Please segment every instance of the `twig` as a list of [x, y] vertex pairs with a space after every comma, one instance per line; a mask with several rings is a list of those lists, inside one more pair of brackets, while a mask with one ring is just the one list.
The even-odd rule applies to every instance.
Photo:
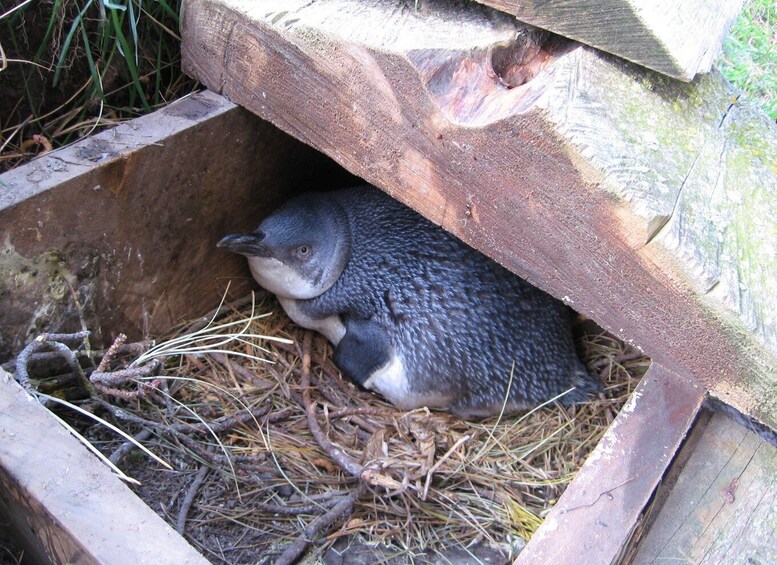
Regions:
[[124, 369], [120, 369], [110, 372], [106, 372], [101, 369], [103, 362], [101, 362], [100, 367], [91, 374], [90, 379], [93, 383], [99, 383], [105, 385], [119, 385], [131, 380], [143, 377], [148, 377], [158, 369], [161, 363], [158, 359], [154, 359], [147, 364], [143, 366]]
[[[70, 291], [71, 297], [77, 311], [82, 331], [87, 332], [87, 336], [83, 340], [85, 352], [94, 368], [94, 352], [91, 346], [88, 329], [84, 308], [78, 295], [78, 291], [66, 276], [64, 280]], [[52, 143], [44, 136], [37, 136], [33, 135], [33, 140], [40, 139], [45, 148], [45, 152], [39, 153], [39, 155], [53, 151]]]
[[328, 413], [328, 417], [331, 419], [337, 419], [344, 418], [356, 415], [367, 415], [379, 417], [386, 417], [391, 415], [392, 411], [384, 408], [368, 407], [349, 407]]
[[[119, 334], [106, 352], [98, 366], [89, 378], [89, 382], [94, 384], [94, 389], [103, 394], [129, 400], [145, 395], [151, 390], [156, 390], [164, 382], [157, 378], [149, 382], [143, 382], [138, 379], [146, 377], [157, 371], [161, 364], [160, 360], [154, 359], [145, 365], [137, 367], [131, 364], [129, 368], [108, 371], [111, 362], [128, 338], [125, 334]], [[131, 391], [118, 388], [129, 381], [136, 382], [136, 389]]]
[[330, 508], [335, 506], [340, 503], [344, 499], [333, 499], [319, 503], [297, 506], [283, 506], [266, 503], [252, 503], [252, 508], [268, 513], [287, 516], [318, 513], [323, 508]]
[[49, 347], [65, 359], [90, 395], [94, 395], [95, 389], [87, 378], [78, 360], [76, 353], [63, 342], [83, 342], [89, 335], [88, 330], [69, 334], [53, 333], [45, 333], [38, 336], [24, 348], [17, 358], [16, 365], [16, 379], [24, 389], [33, 394], [36, 392], [30, 381], [28, 365], [31, 355], [44, 346]]
[[[48, 351], [42, 352], [38, 351], [31, 354], [28, 359], [28, 365], [31, 364], [58, 359], [61, 359], [61, 355], [56, 351]], [[119, 348], [118, 353], [133, 352], [139, 352], [149, 347], [149, 342], [133, 342], [135, 343], [126, 344]], [[16, 360], [12, 360], [6, 362], [1, 365], [3, 369], [10, 372], [16, 368]], [[81, 350], [76, 350], [76, 355], [83, 360], [83, 358], [89, 358], [88, 352]], [[99, 358], [105, 354], [105, 351], [99, 350], [91, 350], [95, 357]]]
[[[189, 433], [220, 432], [225, 432], [239, 425], [256, 420], [266, 415], [271, 409], [270, 405], [259, 406], [249, 410], [242, 410], [232, 415], [221, 417], [207, 424], [201, 422], [196, 424], [165, 424], [143, 418], [120, 408], [100, 398], [96, 398], [95, 401], [118, 419], [132, 422], [146, 427], [150, 427], [176, 435]], [[284, 410], [282, 417], [288, 417], [290, 411]]]
[[181, 504], [176, 523], [176, 529], [180, 535], [184, 535], [185, 526], [188, 513], [196, 496], [210, 469], [206, 465], [202, 465], [196, 475], [188, 490], [186, 495]]
[[192, 425], [186, 424], [181, 424], [170, 426], [179, 431], [189, 431], [206, 432], [210, 427], [210, 431], [218, 433], [227, 431], [239, 425], [255, 421], [264, 416], [273, 408], [267, 404], [265, 405], [256, 407], [252, 409], [246, 409], [229, 416], [223, 416], [206, 425], [202, 423]]
[[348, 496], [339, 502], [330, 510], [323, 515], [317, 520], [304, 529], [298, 538], [289, 546], [284, 551], [275, 562], [275, 565], [290, 565], [296, 562], [312, 542], [316, 539], [337, 520], [344, 515], [351, 511], [355, 503], [364, 491], [365, 487], [365, 483], [360, 483], [358, 487], [351, 492]]
[[[127, 455], [137, 447], [136, 443], [128, 441], [119, 446], [110, 456], [109, 460], [116, 465]], [[153, 433], [150, 428], [145, 428], [132, 438], [137, 442], [142, 442], [148, 439]]]
[[421, 501], [425, 501], [427, 497], [433, 475], [448, 458], [464, 443], [471, 439], [471, 435], [465, 435], [455, 442], [453, 446], [430, 468], [427, 474], [424, 489], [421, 497]]
[[295, 407], [287, 407], [283, 409], [278, 411], [271, 414], [267, 417], [266, 421], [272, 424], [279, 422], [288, 418], [296, 413]]
[[354, 477], [360, 478], [364, 467], [351, 458], [345, 451], [331, 443], [322, 430], [317, 420], [316, 413], [316, 405], [311, 401], [310, 386], [311, 342], [311, 332], [307, 331], [303, 339], [302, 372], [301, 385], [303, 389], [302, 393], [308, 424], [312, 434], [323, 451], [329, 455], [341, 468]]
[[79, 343], [89, 336], [90, 332], [88, 331], [82, 331], [71, 333], [45, 333], [40, 335], [37, 339], [43, 341], [48, 341], [64, 343]]
[[[16, 361], [16, 372], [15, 377], [22, 387], [29, 392], [34, 393], [35, 391], [29, 379], [28, 366], [31, 356], [45, 345], [52, 346], [60, 357], [64, 352], [59, 348], [50, 344], [57, 343], [64, 346], [61, 342], [74, 342], [82, 341], [88, 336], [89, 332], [77, 332], [72, 334], [41, 334], [28, 344], [19, 354]], [[74, 366], [74, 371], [83, 372], [73, 352], [67, 347], [68, 352], [65, 356], [71, 366], [74, 359], [77, 370]]]
[[[77, 376], [83, 386], [90, 396], [94, 396], [96, 392], [94, 387], [90, 381], [86, 376], [84, 371], [80, 364], [74, 351], [67, 346], [59, 341], [46, 340], [45, 344], [58, 352], [66, 359], [72, 370]], [[80, 332], [86, 334], [85, 339], [89, 332]]]
[[607, 357], [600, 359], [592, 364], [592, 367], [597, 370], [601, 369], [612, 363], [621, 363], [639, 358], [644, 356], [644, 353], [638, 350], [634, 351], [626, 352], [616, 355]]
[[133, 400], [139, 397], [146, 397], [148, 390], [155, 390], [163, 381], [160, 379], [155, 379], [149, 382], [140, 382], [135, 390], [126, 390], [103, 385], [99, 383], [94, 383], [95, 389], [105, 395], [121, 398], [128, 401]]
[[108, 368], [110, 363], [117, 353], [127, 340], [127, 336], [121, 332], [115, 339], [113, 343], [105, 353], [101, 361], [95, 371], [97, 373], [104, 373]]

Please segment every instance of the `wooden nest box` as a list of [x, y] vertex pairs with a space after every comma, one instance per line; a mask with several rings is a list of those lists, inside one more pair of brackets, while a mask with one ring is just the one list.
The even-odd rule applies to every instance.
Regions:
[[[15, 353], [34, 330], [72, 324], [75, 313], [62, 307], [66, 293], [78, 294], [103, 339], [118, 329], [161, 330], [218, 302], [225, 279], [246, 274], [242, 261], [219, 254], [212, 243], [237, 226], [249, 227], [294, 189], [320, 189], [322, 176], [335, 185], [344, 178], [324, 155], [383, 190], [649, 355], [654, 363], [635, 394], [517, 561], [524, 563], [609, 563], [621, 560], [633, 534], [648, 524], [644, 512], [652, 500], [673, 498], [661, 485], [708, 393], [769, 428], [777, 428], [777, 235], [777, 128], [757, 110], [742, 101], [717, 71], [705, 72], [740, 1], [671, 3], [663, 15], [656, 3], [610, 0], [569, 9], [569, 2], [483, 2], [508, 13], [470, 2], [188, 0], [182, 18], [184, 69], [211, 90], [57, 152], [4, 175], [0, 195], [6, 292], [0, 292], [0, 356]], [[62, 562], [84, 554], [83, 562], [114, 562], [92, 529], [115, 511], [102, 500], [84, 500], [81, 510], [93, 519], [75, 521], [56, 486], [57, 461], [40, 465], [48, 474], [25, 480], [25, 444], [6, 435], [30, 408], [16, 388], [0, 376], [4, 408], [0, 414], [0, 480], [14, 489], [1, 501], [55, 543], [40, 543], [40, 554]], [[755, 504], [704, 531], [733, 542], [725, 547], [749, 552], [731, 527], [773, 511]], [[774, 500], [775, 471], [766, 462], [751, 482]], [[668, 526], [655, 526], [639, 559], [648, 559]], [[598, 47], [664, 74], [517, 21], [514, 17]], [[199, 560], [176, 545], [176, 563]]]
[[469, 3], [425, 4], [340, 0], [278, 6], [273, 2], [229, 0], [189, 0], [183, 16], [183, 54], [186, 71], [211, 88], [336, 160], [350, 171], [377, 186], [630, 343], [640, 346], [657, 364], [705, 385], [712, 394], [772, 427], [777, 426], [777, 313], [770, 305], [777, 292], [777, 262], [773, 236], [777, 231], [776, 130], [760, 112], [741, 102], [721, 74], [711, 71], [688, 84], [641, 68], [579, 44], [548, 37], [517, 22], [512, 16]]

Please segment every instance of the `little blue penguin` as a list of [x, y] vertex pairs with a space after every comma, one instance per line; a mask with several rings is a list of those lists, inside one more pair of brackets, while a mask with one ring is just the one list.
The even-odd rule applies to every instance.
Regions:
[[407, 410], [423, 406], [450, 411], [461, 418], [472, 419], [528, 409], [572, 389], [560, 399], [564, 405], [579, 402], [600, 388], [597, 379], [589, 374], [577, 356], [572, 336], [570, 312], [566, 305], [533, 286], [373, 186], [362, 186], [330, 192], [305, 193], [291, 200], [265, 219], [253, 233], [227, 235], [217, 243], [220, 248], [246, 256], [254, 279], [275, 296], [294, 323], [321, 333], [335, 346], [333, 360], [343, 373], [364, 388], [378, 392], [399, 408]]

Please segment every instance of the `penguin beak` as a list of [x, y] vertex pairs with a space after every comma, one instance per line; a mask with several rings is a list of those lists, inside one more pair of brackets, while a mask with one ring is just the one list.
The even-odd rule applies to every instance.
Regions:
[[263, 232], [259, 231], [247, 234], [230, 234], [225, 236], [217, 243], [217, 247], [224, 249], [228, 251], [248, 256], [268, 257], [271, 255], [270, 250], [267, 245], [263, 243], [265, 236]]

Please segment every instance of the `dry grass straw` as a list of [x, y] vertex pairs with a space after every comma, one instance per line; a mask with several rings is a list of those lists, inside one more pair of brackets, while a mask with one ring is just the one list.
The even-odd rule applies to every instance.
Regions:
[[[599, 366], [606, 387], [600, 399], [568, 410], [554, 404], [521, 416], [467, 423], [449, 415], [425, 410], [402, 412], [373, 395], [362, 392], [341, 377], [329, 359], [331, 348], [323, 337], [315, 335], [312, 351], [312, 397], [317, 406], [318, 421], [329, 439], [367, 469], [369, 491], [358, 500], [350, 517], [328, 536], [330, 542], [349, 533], [373, 542], [388, 542], [409, 555], [453, 545], [465, 547], [481, 541], [510, 553], [537, 529], [543, 517], [569, 483], [646, 370], [649, 361], [625, 350], [622, 343], [603, 334], [584, 337], [585, 360], [589, 367]], [[213, 558], [231, 559], [227, 554], [202, 547], [207, 531], [223, 523], [244, 528], [265, 546], [254, 548], [256, 555], [266, 555], [284, 542], [294, 540], [306, 526], [354, 489], [358, 481], [344, 473], [317, 444], [307, 425], [300, 384], [302, 329], [292, 324], [273, 301], [265, 298], [256, 308], [274, 314], [250, 321], [250, 333], [286, 337], [296, 344], [289, 345], [243, 338], [227, 345], [236, 356], [206, 353], [180, 356], [174, 365], [168, 361], [165, 373], [177, 379], [169, 385], [176, 404], [164, 410], [152, 403], [137, 408], [148, 411], [143, 417], [163, 421], [166, 425], [198, 423], [266, 406], [267, 413], [222, 433], [198, 436], [204, 451], [171, 440], [166, 449], [179, 451], [219, 471], [210, 475], [220, 486], [205, 489], [189, 516], [187, 535]], [[244, 309], [231, 312], [223, 321], [246, 320], [252, 313]], [[270, 363], [251, 357], [260, 346]]]

